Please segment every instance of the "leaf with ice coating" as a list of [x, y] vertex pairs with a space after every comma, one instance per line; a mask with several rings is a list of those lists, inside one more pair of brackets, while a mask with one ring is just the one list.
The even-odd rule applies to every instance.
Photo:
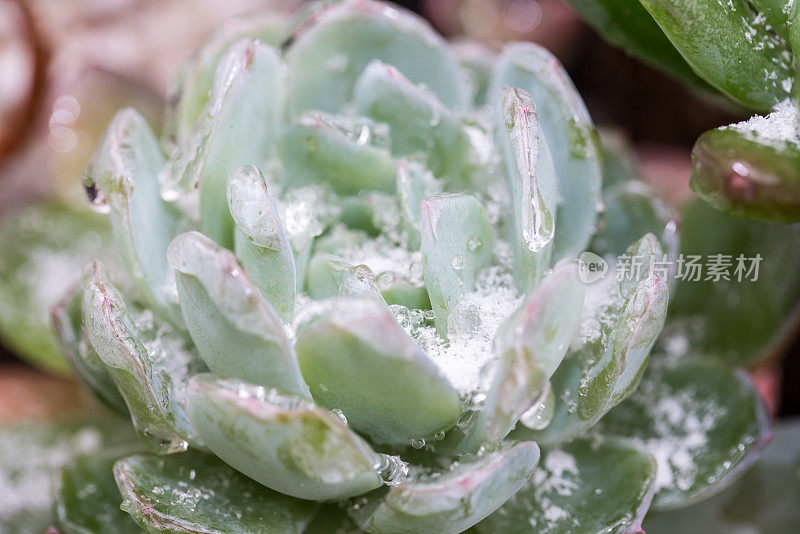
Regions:
[[800, 451], [797, 446], [800, 441], [800, 421], [796, 417], [786, 420], [778, 421], [773, 427], [774, 436], [754, 465], [749, 469], [731, 486], [718, 495], [686, 508], [662, 513], [649, 513], [643, 526], [648, 534], [728, 534], [732, 532], [792, 532], [800, 521], [800, 509], [797, 505], [800, 500], [800, 479], [797, 475], [797, 467], [800, 460]]
[[408, 247], [413, 250], [419, 249], [421, 245], [421, 236], [420, 232], [422, 216], [422, 201], [442, 191], [442, 186], [424, 166], [418, 162], [402, 159], [397, 161], [397, 191], [401, 207], [402, 224], [406, 235]]
[[559, 365], [579, 324], [585, 291], [584, 286], [578, 278], [576, 263], [568, 263], [558, 267], [548, 275], [520, 307], [504, 321], [495, 337], [496, 358], [487, 364], [488, 387], [471, 423], [451, 432], [448, 440], [457, 439], [461, 433], [465, 434], [456, 448], [460, 452], [475, 452], [484, 444], [497, 442], [506, 436], [525, 412], [548, 394], [547, 381]]
[[283, 325], [274, 309], [264, 297], [232, 253], [198, 232], [190, 232], [177, 236], [168, 250], [170, 264], [175, 270], [179, 298], [187, 327], [200, 355], [212, 371], [220, 376], [238, 378], [267, 387], [276, 387], [288, 393], [308, 396], [308, 389], [303, 380]]
[[128, 411], [125, 402], [113, 380], [106, 365], [90, 344], [82, 324], [81, 308], [82, 300], [80, 292], [77, 287], [75, 291], [51, 309], [50, 313], [52, 326], [62, 351], [74, 374], [86, 388], [107, 406], [121, 414], [127, 415]]
[[277, 211], [272, 194], [264, 176], [258, 168], [251, 166], [246, 166], [233, 171], [228, 180], [227, 196], [231, 214], [237, 227], [234, 241], [236, 254], [252, 280], [261, 292], [262, 296], [269, 301], [284, 322], [290, 322], [293, 315], [296, 291], [296, 276], [294, 255], [285, 229]]
[[140, 292], [150, 306], [174, 325], [180, 326], [180, 314], [175, 303], [169, 300], [170, 274], [166, 260], [166, 249], [178, 230], [177, 213], [160, 198], [158, 175], [164, 164], [164, 157], [153, 133], [144, 118], [134, 110], [129, 108], [119, 111], [114, 117], [89, 162], [83, 181], [91, 202], [101, 207], [108, 206], [113, 235], [121, 255]]
[[600, 217], [599, 228], [591, 243], [591, 250], [602, 256], [610, 255], [615, 258], [624, 253], [629, 244], [635, 241], [644, 233], [651, 233], [657, 237], [663, 250], [671, 261], [676, 261], [679, 245], [677, 222], [679, 218], [676, 210], [661, 197], [656, 190], [640, 180], [630, 180], [615, 185], [604, 191], [603, 200], [604, 209]]
[[157, 323], [148, 311], [136, 316], [131, 313], [119, 292], [113, 285], [103, 267], [96, 261], [89, 264], [84, 272], [82, 314], [87, 336], [97, 354], [107, 366], [110, 374], [125, 400], [136, 430], [147, 446], [155, 452], [166, 454], [185, 450], [188, 444], [199, 444], [185, 411], [184, 398], [186, 383], [193, 374], [204, 371], [205, 367], [186, 345], [182, 336], [175, 335], [168, 326]]
[[[670, 307], [670, 314], [658, 345], [678, 358], [688, 354], [691, 359], [699, 357], [717, 359], [733, 365], [751, 366], [769, 355], [790, 336], [799, 310], [800, 286], [800, 226], [744, 220], [726, 215], [698, 199], [681, 208], [681, 254], [685, 259]], [[706, 263], [702, 272], [690, 266], [693, 259], [695, 264]], [[717, 274], [712, 271], [713, 265], [718, 265]]]
[[437, 329], [442, 337], [447, 337], [448, 316], [458, 303], [464, 293], [474, 289], [478, 272], [491, 263], [495, 236], [493, 228], [481, 203], [474, 196], [457, 194], [441, 194], [422, 202], [421, 245], [424, 280], [435, 315]]
[[299, 331], [296, 346], [300, 366], [316, 401], [329, 408], [341, 410], [353, 428], [370, 436], [375, 442], [410, 446], [412, 440], [430, 438], [454, 425], [460, 415], [460, 401], [457, 393], [438, 369], [398, 324], [384, 304], [369, 300], [342, 299], [336, 302], [330, 313], [309, 323]]
[[413, 480], [409, 479], [392, 488], [385, 494], [370, 494], [365, 497], [366, 502], [350, 513], [362, 529], [375, 534], [414, 534], [424, 532], [458, 533], [466, 530], [492, 513], [522, 488], [530, 478], [539, 459], [539, 448], [534, 442], [525, 442], [514, 445], [506, 444], [496, 451], [488, 452], [476, 459], [458, 462], [449, 469]]
[[414, 84], [400, 71], [394, 67], [375, 60], [368, 65], [357, 81], [354, 90], [354, 106], [358, 112], [390, 126], [392, 152], [396, 155], [421, 155], [434, 175], [443, 177], [460, 188], [471, 185], [470, 172], [474, 171], [479, 161], [473, 161], [477, 153], [472, 147], [470, 138], [457, 116], [438, 100], [435, 94], [428, 87]]
[[295, 117], [290, 125], [283, 132], [278, 143], [278, 153], [284, 169], [284, 182], [287, 187], [294, 187], [316, 183], [328, 184], [337, 193], [346, 195], [355, 194], [362, 190], [373, 190], [392, 191], [395, 186], [395, 168], [388, 146], [388, 133], [386, 126], [364, 118], [339, 116], [314, 111], [303, 113]]
[[659, 509], [680, 508], [708, 497], [720, 491], [736, 479], [758, 455], [769, 439], [769, 415], [758, 393], [745, 373], [711, 362], [686, 361], [675, 365], [654, 364], [647, 372], [638, 391], [627, 401], [610, 412], [600, 423], [603, 432], [632, 437], [655, 457], [658, 465], [654, 506]]
[[368, 298], [375, 298], [383, 303], [383, 298], [379, 289], [374, 275], [369, 267], [365, 265], [353, 265], [345, 261], [340, 257], [325, 253], [319, 253], [312, 258], [309, 264], [307, 286], [309, 296], [316, 300], [337, 296]]
[[496, 60], [496, 53], [489, 46], [478, 41], [468, 40], [458, 40], [450, 44], [452, 49], [462, 67], [466, 72], [471, 83], [473, 106], [477, 108], [486, 105], [489, 84], [493, 67]]
[[164, 122], [164, 137], [168, 143], [180, 146], [188, 140], [207, 105], [214, 84], [215, 74], [221, 59], [231, 46], [242, 39], [247, 38], [255, 39], [269, 46], [279, 47], [288, 35], [287, 29], [290, 25], [290, 17], [285, 14], [273, 11], [261, 13], [249, 13], [245, 16], [229, 21], [213, 33], [199, 50], [183, 64], [174, 84], [169, 90], [168, 101]]
[[[800, 222], [800, 140], [798, 133], [797, 110], [795, 106], [793, 113], [788, 111], [777, 111], [773, 114], [775, 122], [779, 113], [789, 115], [784, 131], [789, 134], [788, 139], [771, 139], [767, 136], [737, 128], [725, 127], [705, 132], [695, 143], [692, 153], [692, 170], [690, 186], [695, 193], [718, 209], [737, 217], [783, 223]], [[797, 105], [786, 102], [783, 106], [789, 107]]]
[[[117, 258], [105, 217], [97, 215], [87, 209], [79, 210], [58, 202], [48, 202], [32, 205], [19, 210], [4, 206], [0, 220], [0, 337], [3, 345], [17, 356], [36, 366], [60, 375], [69, 374], [69, 367], [59, 346], [61, 342], [50, 327], [51, 321], [48, 312], [80, 284], [82, 269], [91, 258]], [[122, 265], [116, 265], [119, 271], [124, 272]]]
[[464, 110], [468, 102], [465, 79], [458, 63], [442, 38], [431, 29], [428, 23], [416, 15], [385, 4], [366, 0], [349, 0], [329, 7], [318, 12], [306, 28], [300, 28], [287, 54], [287, 62], [289, 69], [289, 111], [293, 115], [308, 109], [336, 112], [351, 99], [354, 83], [369, 63], [376, 59], [395, 66], [416, 84], [426, 84], [449, 109]]
[[212, 90], [202, 118], [183, 146], [178, 146], [162, 175], [162, 194], [171, 200], [179, 198], [186, 192], [199, 188], [201, 230], [225, 247], [232, 248], [234, 223], [231, 217], [225, 194], [229, 175], [236, 169], [247, 164], [259, 166], [273, 153], [282, 119], [285, 68], [277, 51], [256, 41], [243, 39], [230, 48], [219, 62]]
[[113, 474], [124, 499], [122, 506], [141, 526], [151, 532], [224, 534], [233, 532], [301, 534], [316, 512], [316, 504], [298, 500], [269, 490], [231, 468], [212, 456], [192, 452], [184, 454], [160, 457], [149, 455], [135, 455], [122, 458], [114, 465]]
[[497, 61], [490, 89], [491, 102], [499, 102], [503, 86], [517, 87], [529, 93], [536, 104], [539, 123], [551, 155], [557, 178], [558, 208], [555, 224], [557, 229], [554, 239], [554, 255], [556, 259], [575, 257], [586, 248], [593, 233], [599, 204], [602, 178], [599, 151], [593, 124], [584, 104], [564, 69], [555, 57], [545, 49], [532, 43], [512, 43], [504, 48]]
[[579, 440], [559, 448], [543, 450], [541, 460], [530, 481], [500, 509], [475, 527], [476, 534], [570, 534], [576, 532], [601, 533], [641, 532], [641, 522], [652, 500], [656, 475], [655, 463], [650, 455], [626, 442], [617, 440], [605, 440], [598, 442]]
[[513, 203], [513, 232], [511, 237], [514, 256], [514, 274], [517, 285], [522, 292], [529, 292], [537, 285], [550, 263], [556, 227], [557, 179], [548, 147], [539, 124], [537, 108], [529, 94], [520, 89], [504, 88], [502, 96], [502, 113], [505, 129], [498, 128], [497, 135], [504, 161]]
[[696, 72], [712, 85], [742, 105], [764, 111], [790, 96], [794, 74], [791, 63], [792, 55], [785, 40], [776, 33], [762, 13], [746, 0], [730, 0], [722, 6], [715, 0], [639, 0], [677, 49]]
[[317, 407], [305, 397], [286, 395], [231, 379], [222, 379], [209, 375], [197, 375], [189, 384], [188, 403], [191, 419], [205, 443], [217, 456], [239, 471], [274, 490], [303, 499], [324, 500], [351, 497], [379, 487], [383, 483], [374, 469], [381, 459], [359, 436], [347, 428], [340, 418]]
[[119, 457], [132, 451], [118, 451], [108, 450], [92, 454], [78, 457], [62, 468], [56, 479], [54, 492], [56, 522], [59, 532], [65, 534], [113, 533], [126, 534], [141, 534], [142, 530], [130, 516], [120, 509], [121, 496], [115, 482], [113, 471], [114, 464]]
[[669, 290], [664, 274], [653, 263], [661, 258], [661, 249], [653, 234], [648, 234], [627, 250], [629, 266], [620, 272], [620, 281], [614, 273], [607, 273], [605, 278], [588, 286], [577, 340], [553, 376], [551, 382], [557, 401], [553, 420], [547, 428], [539, 431], [518, 428], [513, 436], [536, 441], [547, 445], [571, 439], [580, 435], [593, 425], [609, 410], [630, 395], [637, 386], [647, 364], [649, 353], [663, 326], [667, 309]]

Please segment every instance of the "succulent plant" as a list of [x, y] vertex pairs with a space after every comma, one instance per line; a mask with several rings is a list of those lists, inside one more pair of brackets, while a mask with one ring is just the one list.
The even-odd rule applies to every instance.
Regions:
[[707, 95], [723, 95], [739, 105], [765, 114], [752, 117], [749, 121], [722, 127], [703, 133], [693, 148], [692, 189], [705, 200], [725, 212], [746, 218], [776, 222], [800, 222], [800, 125], [798, 121], [797, 50], [800, 45], [800, 32], [796, 24], [800, 11], [792, 1], [755, 1], [733, 0], [729, 2], [675, 0], [627, 2], [608, 0], [569, 0], [570, 4], [609, 41], [686, 82], [691, 87]]
[[[122, 456], [115, 451], [78, 458], [60, 474], [56, 495], [56, 522], [63, 532], [107, 531], [202, 532], [592, 532], [636, 532], [649, 507], [678, 508], [708, 496], [729, 485], [764, 445], [769, 422], [749, 378], [721, 364], [661, 357], [648, 368], [649, 354], [665, 322], [671, 282], [656, 263], [678, 253], [674, 212], [646, 185], [619, 171], [611, 151], [603, 149], [582, 101], [557, 59], [535, 44], [511, 43], [490, 61], [475, 60], [468, 47], [452, 48], [418, 17], [386, 4], [357, 0], [313, 5], [289, 23], [259, 16], [221, 29], [181, 72], [160, 140], [136, 111], [125, 108], [114, 117], [92, 158], [84, 182], [91, 203], [107, 217], [126, 270], [91, 261], [84, 271], [82, 287], [53, 308], [52, 317], [63, 349], [78, 378], [109, 407], [129, 417], [148, 452]], [[587, 282], [585, 250], [610, 263], [606, 276]], [[642, 267], [624, 277], [612, 276], [618, 256]]]

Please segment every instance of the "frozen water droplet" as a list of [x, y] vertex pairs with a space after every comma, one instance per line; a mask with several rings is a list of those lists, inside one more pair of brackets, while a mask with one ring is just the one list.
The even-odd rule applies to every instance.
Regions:
[[422, 449], [426, 444], [425, 440], [421, 438], [415, 438], [411, 440], [411, 446], [415, 449]]
[[399, 485], [408, 474], [408, 464], [400, 459], [398, 456], [392, 456], [380, 453], [378, 462], [373, 467], [385, 485], [392, 487]]
[[461, 270], [465, 268], [466, 262], [464, 257], [460, 255], [457, 255], [453, 257], [451, 264], [452, 268], [456, 270]]
[[346, 426], [348, 425], [348, 421], [344, 413], [339, 409], [333, 409], [329, 412], [336, 417]]
[[442, 441], [444, 440], [446, 435], [445, 431], [440, 431], [434, 434], [435, 441]]
[[395, 281], [396, 277], [393, 273], [389, 272], [385, 272], [380, 274], [377, 278], [377, 282], [378, 286], [381, 290], [385, 290], [390, 289], [393, 285]]

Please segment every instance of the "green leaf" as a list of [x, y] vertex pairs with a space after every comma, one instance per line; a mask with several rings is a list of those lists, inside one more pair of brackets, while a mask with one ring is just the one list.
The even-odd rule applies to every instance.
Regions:
[[504, 48], [496, 64], [490, 90], [493, 101], [499, 102], [501, 90], [505, 85], [518, 88], [528, 92], [536, 103], [537, 117], [552, 158], [558, 182], [559, 199], [554, 248], [554, 258], [575, 257], [586, 248], [594, 231], [596, 216], [600, 200], [601, 178], [600, 151], [591, 119], [585, 106], [565, 70], [552, 54], [540, 46], [530, 43], [512, 43]]
[[125, 400], [135, 427], [143, 442], [154, 452], [165, 454], [186, 450], [189, 441], [194, 445], [199, 444], [185, 411], [185, 388], [189, 377], [206, 369], [182, 337], [174, 334], [167, 325], [157, 323], [150, 311], [135, 315], [131, 313], [121, 295], [110, 280], [104, 267], [94, 260], [84, 270], [82, 315], [88, 339], [99, 357], [105, 363], [114, 382]]
[[274, 11], [249, 13], [245, 16], [226, 22], [209, 37], [203, 46], [184, 63], [168, 94], [168, 104], [165, 114], [164, 136], [169, 144], [179, 146], [187, 142], [207, 105], [214, 85], [215, 74], [220, 62], [226, 51], [238, 41], [245, 38], [256, 39], [269, 46], [278, 47], [288, 37], [290, 22], [288, 15]]
[[358, 112], [390, 126], [392, 152], [396, 155], [420, 154], [428, 167], [436, 176], [443, 176], [462, 188], [470, 185], [470, 174], [481, 162], [477, 161], [478, 151], [474, 150], [469, 135], [456, 115], [437, 99], [436, 95], [426, 86], [413, 84], [400, 70], [376, 60], [368, 65], [355, 84], [353, 102]]
[[260, 166], [274, 152], [281, 122], [285, 86], [285, 69], [277, 51], [256, 41], [243, 39], [231, 47], [220, 61], [209, 99], [200, 121], [184, 145], [177, 147], [163, 173], [162, 196], [175, 201], [199, 188], [201, 230], [223, 246], [232, 248], [235, 227], [226, 198], [227, 180], [232, 171], [244, 165]]
[[589, 441], [579, 440], [558, 448], [543, 451], [541, 463], [528, 484], [495, 513], [476, 526], [476, 534], [493, 534], [501, 532], [505, 534], [569, 534], [575, 532], [598, 533], [641, 532], [641, 521], [652, 500], [656, 471], [655, 463], [650, 455], [624, 442], [616, 440]]
[[[586, 299], [577, 338], [568, 354], [553, 376], [551, 382], [557, 401], [552, 423], [540, 432], [520, 428], [512, 435], [521, 439], [534, 439], [540, 443], [548, 445], [575, 438], [591, 427], [609, 410], [630, 395], [638, 384], [647, 363], [649, 353], [664, 324], [669, 294], [668, 286], [663, 273], [654, 267], [653, 262], [662, 258], [661, 250], [654, 236], [648, 234], [628, 249], [629, 271], [620, 273], [620, 280], [609, 272], [604, 279], [588, 286]], [[636, 273], [635, 264], [641, 265], [640, 272]]]
[[303, 397], [283, 394], [234, 380], [217, 378], [212, 375], [200, 375], [193, 378], [189, 385], [188, 402], [191, 419], [205, 443], [221, 459], [239, 471], [274, 490], [303, 499], [318, 500], [340, 499], [357, 495], [381, 486], [381, 480], [374, 469], [382, 458], [343, 423], [340, 418], [322, 410]]
[[300, 366], [315, 400], [326, 407], [341, 410], [351, 426], [379, 443], [410, 445], [412, 440], [429, 438], [455, 424], [460, 415], [460, 401], [457, 393], [438, 369], [399, 325], [385, 305], [369, 300], [338, 300], [326, 315], [311, 322], [299, 330], [296, 346]]
[[[716, 208], [737, 217], [783, 223], [800, 222], [800, 145], [785, 140], [774, 140], [738, 128], [725, 127], [705, 132], [695, 143], [692, 153], [692, 172], [690, 185], [693, 191]], [[796, 132], [798, 127], [796, 119], [793, 125], [787, 125]]]
[[462, 67], [466, 72], [471, 83], [473, 106], [477, 108], [486, 105], [492, 69], [496, 60], [496, 53], [488, 46], [478, 41], [464, 40], [459, 40], [450, 44], [452, 49]]
[[402, 226], [405, 233], [408, 249], [417, 250], [421, 247], [421, 239], [422, 201], [442, 192], [442, 184], [421, 164], [412, 160], [400, 159], [397, 163], [397, 192], [401, 206]]
[[639, 0], [677, 49], [696, 72], [713, 86], [740, 104], [763, 111], [769, 110], [774, 105], [790, 96], [794, 73], [791, 65], [792, 55], [785, 40], [770, 27], [766, 18], [746, 0], [732, 0], [722, 6], [714, 0]]
[[[664, 334], [659, 343], [666, 351], [682, 357], [691, 347], [692, 357], [714, 358], [735, 365], [752, 365], [766, 357], [789, 336], [797, 317], [800, 294], [800, 227], [748, 221], [728, 216], [697, 200], [685, 206], [681, 211], [681, 252], [686, 261], [676, 288]], [[716, 254], [723, 263], [729, 260], [728, 280], [709, 278], [709, 264]], [[694, 270], [686, 266], [693, 256], [700, 256], [699, 263], [707, 264], [696, 282]], [[758, 265], [757, 280], [753, 281], [755, 273], [754, 263]]]
[[441, 194], [422, 202], [421, 245], [423, 274], [432, 307], [435, 313], [436, 327], [441, 337], [447, 337], [448, 316], [458, 303], [464, 293], [474, 289], [478, 272], [491, 263], [494, 243], [494, 231], [482, 204], [474, 196], [455, 194]]
[[774, 428], [774, 437], [756, 463], [732, 486], [716, 496], [689, 507], [664, 513], [649, 513], [644, 525], [648, 534], [671, 534], [678, 532], [689, 534], [728, 534], [732, 532], [749, 532], [766, 534], [772, 532], [791, 532], [800, 521], [800, 509], [796, 506], [800, 499], [800, 478], [796, 470], [800, 456], [797, 445], [800, 440], [800, 425], [797, 418], [777, 422]]
[[345, 195], [356, 194], [362, 190], [392, 191], [395, 186], [395, 168], [388, 146], [388, 132], [385, 125], [376, 123], [369, 119], [333, 115], [312, 111], [296, 116], [280, 137], [278, 151], [284, 170], [284, 184], [288, 187], [318, 183], [327, 184], [337, 193]]
[[4, 451], [0, 458], [0, 483], [4, 489], [0, 513], [0, 523], [4, 532], [16, 534], [41, 534], [53, 524], [54, 495], [53, 491], [54, 478], [60, 468], [75, 456], [87, 454], [96, 454], [106, 447], [127, 446], [138, 443], [129, 421], [116, 417], [109, 417], [107, 412], [100, 410], [90, 416], [59, 421], [36, 422], [32, 421], [10, 423], [6, 421], [0, 427], [0, 442]]
[[81, 292], [77, 289], [62, 301], [50, 309], [51, 321], [54, 332], [59, 341], [62, 352], [76, 377], [93, 395], [107, 406], [120, 414], [127, 415], [128, 411], [125, 402], [113, 380], [106, 365], [91, 345], [85, 330], [82, 326], [82, 316], [81, 311], [82, 299]]
[[624, 253], [628, 245], [644, 233], [650, 233], [657, 237], [662, 248], [670, 260], [676, 261], [679, 247], [677, 211], [660, 196], [657, 191], [645, 183], [637, 180], [631, 180], [616, 184], [604, 192], [603, 199], [604, 209], [599, 220], [599, 229], [592, 241], [590, 249], [601, 256], [611, 256], [615, 258]]
[[220, 247], [206, 236], [197, 232], [189, 232], [176, 237], [168, 252], [170, 264], [176, 271], [178, 294], [187, 327], [200, 355], [211, 371], [223, 377], [237, 378], [267, 387], [275, 387], [287, 393], [308, 396], [308, 389], [301, 376], [297, 361], [279, 317], [244, 270], [233, 253]]
[[254, 166], [245, 166], [234, 171], [229, 177], [227, 195], [231, 213], [238, 229], [234, 239], [236, 254], [264, 298], [270, 302], [283, 321], [290, 322], [294, 311], [296, 288], [294, 255], [286, 231], [278, 213], [272, 194], [263, 174]]
[[150, 307], [175, 326], [180, 326], [180, 312], [167, 296], [170, 283], [166, 254], [167, 247], [178, 230], [178, 215], [160, 196], [158, 176], [165, 161], [157, 140], [144, 118], [132, 109], [128, 108], [120, 111], [113, 118], [90, 160], [83, 181], [91, 202], [101, 207], [107, 207], [114, 237], [119, 251], [140, 292]]
[[107, 225], [103, 218], [88, 211], [78, 210], [59, 203], [43, 203], [18, 210], [4, 210], [0, 222], [0, 337], [4, 346], [25, 360], [48, 371], [63, 375], [69, 373], [69, 367], [59, 347], [59, 340], [50, 327], [49, 309], [65, 298], [80, 282], [81, 269], [93, 257], [109, 257], [115, 254]]
[[444, 40], [421, 18], [409, 12], [379, 2], [350, 0], [333, 5], [317, 13], [307, 28], [300, 28], [287, 54], [287, 62], [289, 69], [289, 110], [292, 115], [311, 109], [333, 112], [339, 111], [345, 103], [350, 101], [355, 81], [369, 63], [375, 59], [394, 66], [416, 84], [426, 84], [449, 109], [465, 110], [469, 98], [463, 73]]
[[639, 179], [640, 175], [636, 153], [625, 133], [621, 128], [601, 126], [598, 130], [598, 135], [602, 156], [602, 172], [603, 176], [602, 189], [604, 194], [614, 186], [620, 183]]
[[112, 469], [116, 461], [124, 452], [109, 450], [98, 453], [77, 457], [61, 469], [55, 485], [55, 511], [58, 530], [64, 534], [89, 534], [105, 532], [112, 532], [122, 534], [143, 532], [125, 511], [120, 510], [121, 495], [116, 485]]
[[375, 534], [412, 534], [424, 532], [461, 532], [482, 520], [497, 509], [523, 487], [530, 478], [539, 459], [539, 447], [531, 441], [514, 445], [507, 444], [495, 451], [486, 453], [472, 461], [461, 461], [453, 465], [451, 469], [407, 480], [392, 488], [383, 496], [371, 494], [366, 497], [366, 502], [351, 514], [362, 529]]
[[502, 96], [502, 116], [506, 129], [497, 128], [498, 143], [505, 163], [506, 173], [513, 204], [513, 232], [511, 237], [514, 255], [514, 274], [517, 285], [523, 293], [529, 292], [537, 285], [549, 266], [556, 233], [557, 181], [550, 152], [539, 124], [537, 108], [529, 94], [520, 89], [504, 88]]
[[547, 382], [559, 365], [579, 324], [585, 293], [584, 285], [579, 281], [575, 262], [557, 267], [503, 323], [495, 337], [495, 359], [489, 363], [483, 372], [488, 382], [483, 401], [476, 408], [478, 414], [466, 425], [460, 425], [449, 435], [448, 440], [458, 439], [465, 434], [457, 448], [459, 452], [476, 452], [484, 444], [497, 442], [507, 435], [526, 411], [548, 395]]
[[677, 50], [640, 2], [624, 0], [567, 0], [568, 4], [584, 21], [595, 29], [604, 39], [628, 53], [665, 72], [684, 81], [693, 88], [716, 93], [692, 68]]
[[630, 399], [609, 413], [601, 422], [602, 431], [632, 437], [655, 457], [658, 465], [654, 506], [660, 509], [680, 508], [708, 497], [725, 488], [744, 471], [767, 443], [769, 430], [769, 416], [757, 392], [745, 373], [715, 363], [705, 362], [684, 362], [677, 365], [653, 365], [645, 376], [639, 389]]
[[142, 527], [152, 533], [200, 533], [219, 534], [237, 532], [270, 534], [274, 533], [301, 534], [316, 511], [316, 503], [301, 501], [266, 489], [212, 456], [195, 453], [186, 453], [167, 457], [148, 455], [135, 455], [122, 458], [114, 465], [113, 474], [124, 499], [122, 506]]

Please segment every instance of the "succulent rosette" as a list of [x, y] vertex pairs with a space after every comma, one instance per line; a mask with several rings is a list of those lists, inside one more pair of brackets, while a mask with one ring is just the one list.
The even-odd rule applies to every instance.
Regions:
[[[674, 214], [648, 186], [604, 171], [600, 144], [584, 104], [557, 59], [536, 44], [510, 43], [497, 55], [449, 45], [421, 19], [389, 4], [360, 0], [315, 5], [295, 18], [255, 16], [222, 28], [187, 64], [178, 79], [160, 139], [132, 108], [116, 114], [86, 171], [85, 184], [92, 205], [106, 213], [126, 270], [117, 272], [94, 260], [85, 268], [81, 290], [52, 312], [65, 353], [79, 378], [106, 404], [130, 417], [149, 453], [121, 457], [111, 454], [80, 458], [63, 471], [57, 495], [58, 526], [66, 531], [223, 532], [608, 532], [636, 531], [651, 503], [662, 508], [681, 507], [727, 486], [763, 444], [767, 425], [763, 406], [746, 376], [714, 363], [660, 361], [646, 370], [650, 352], [666, 320], [670, 283], [657, 262], [678, 253]], [[581, 254], [588, 249], [611, 264], [607, 276], [587, 281]], [[618, 256], [640, 266], [632, 274], [613, 276]], [[96, 500], [75, 498], [91, 484]]]

